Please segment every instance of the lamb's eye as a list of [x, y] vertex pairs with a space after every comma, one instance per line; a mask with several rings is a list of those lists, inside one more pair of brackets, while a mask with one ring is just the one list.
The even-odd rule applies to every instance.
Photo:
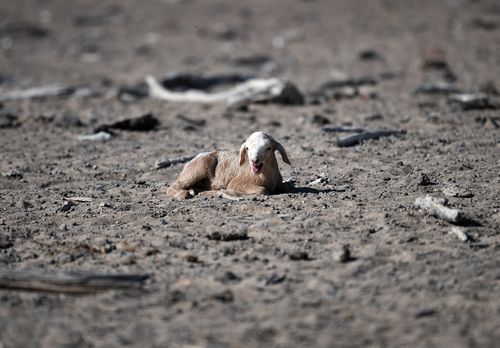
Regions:
[[271, 149], [271, 147], [269, 147], [265, 150], [270, 151]]

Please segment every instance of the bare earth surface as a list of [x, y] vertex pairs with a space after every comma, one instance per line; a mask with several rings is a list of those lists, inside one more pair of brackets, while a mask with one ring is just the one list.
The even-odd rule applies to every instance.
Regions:
[[[142, 290], [113, 290], [83, 295], [0, 289], [0, 347], [499, 347], [500, 335], [500, 100], [494, 86], [500, 87], [500, 4], [496, 1], [390, 1], [309, 1], [153, 0], [93, 1], [0, 1], [0, 93], [46, 84], [87, 85], [95, 94], [1, 102], [0, 114], [18, 116], [0, 129], [0, 270], [5, 271], [120, 273], [150, 274]], [[246, 137], [255, 130], [267, 130], [283, 143], [292, 161], [291, 168], [279, 160], [283, 178], [295, 180], [295, 188], [289, 193], [233, 201], [223, 198], [199, 197], [186, 201], [171, 200], [160, 190], [174, 180], [182, 164], [154, 171], [154, 161], [218, 149], [237, 150]], [[141, 83], [148, 73], [159, 77], [172, 71], [209, 74], [240, 73], [263, 77], [274, 76], [293, 82], [307, 96], [323, 83], [343, 75], [353, 78], [372, 77], [377, 97], [358, 96], [308, 100], [305, 106], [254, 104], [246, 110], [226, 111], [223, 105], [176, 104], [147, 98], [118, 98], [116, 88]], [[444, 197], [443, 188], [455, 187], [467, 197], [448, 197], [448, 205], [464, 212], [469, 218], [461, 228], [473, 239], [465, 244], [449, 232], [453, 226], [413, 207], [417, 196]], [[79, 141], [78, 136], [91, 133], [96, 126], [152, 112], [161, 123], [156, 130], [144, 132], [119, 131], [108, 142]], [[380, 129], [406, 130], [406, 134], [368, 141], [355, 147], [340, 148], [334, 143], [338, 134], [322, 132], [318, 119], [335, 126], [349, 125]], [[420, 85], [444, 80], [465, 92], [487, 92], [491, 108], [466, 110], [441, 95], [414, 94]], [[338, 260], [345, 244], [353, 257], [345, 263]], [[207, 122], [191, 124], [177, 115]], [[231, 235], [235, 240], [215, 240], [217, 235]], [[62, 208], [71, 197], [76, 205]]]

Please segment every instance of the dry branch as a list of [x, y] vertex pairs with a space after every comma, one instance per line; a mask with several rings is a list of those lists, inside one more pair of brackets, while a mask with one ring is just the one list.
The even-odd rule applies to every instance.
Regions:
[[404, 131], [386, 130], [380, 131], [365, 131], [365, 132], [337, 139], [336, 145], [340, 147], [348, 147], [357, 145], [364, 141], [371, 139], [378, 139], [382, 137], [386, 137], [388, 136], [404, 134]]
[[156, 170], [171, 166], [172, 165], [180, 163], [185, 163], [193, 159], [197, 155], [191, 155], [189, 156], [185, 156], [176, 158], [160, 160], [156, 161], [154, 165], [154, 169], [156, 169]]
[[457, 223], [462, 221], [463, 217], [462, 213], [458, 210], [449, 208], [444, 206], [446, 200], [436, 198], [429, 196], [419, 197], [416, 199], [414, 204], [416, 208], [422, 209], [428, 212], [432, 215], [436, 217], [452, 223]]
[[22, 90], [13, 91], [0, 94], [0, 101], [17, 100], [22, 99], [43, 98], [47, 97], [66, 96], [70, 95], [74, 93], [76, 89], [75, 87], [62, 86], [56, 85], [46, 85], [48, 86], [35, 87]]
[[8, 272], [0, 272], [0, 288], [34, 291], [55, 292], [81, 294], [117, 289], [139, 289], [150, 275], [143, 274], [92, 274], [54, 273], [50, 274], [31, 271], [12, 271]]
[[365, 132], [372, 132], [369, 129], [361, 127], [360, 127], [340, 126], [325, 126], [321, 128], [322, 131], [331, 133], [350, 132], [358, 133]]

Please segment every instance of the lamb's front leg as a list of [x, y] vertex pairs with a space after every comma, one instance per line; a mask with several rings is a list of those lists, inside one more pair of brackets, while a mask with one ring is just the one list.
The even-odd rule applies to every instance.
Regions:
[[268, 194], [267, 188], [260, 186], [240, 180], [237, 178], [230, 182], [226, 190], [229, 194], [234, 195], [264, 195]]

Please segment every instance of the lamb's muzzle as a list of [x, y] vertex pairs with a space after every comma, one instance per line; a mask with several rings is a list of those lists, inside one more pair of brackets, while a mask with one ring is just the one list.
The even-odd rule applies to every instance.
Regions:
[[282, 187], [282, 179], [274, 152], [279, 151], [285, 163], [291, 164], [284, 147], [271, 136], [263, 132], [255, 132], [249, 136], [240, 148], [238, 162], [238, 154], [231, 152], [213, 152], [200, 154], [186, 164], [176, 181], [166, 190], [169, 195], [179, 198], [188, 198], [192, 197], [191, 191], [199, 192], [204, 191], [225, 189], [231, 194], [241, 195], [248, 194], [267, 194], [275, 192]]

